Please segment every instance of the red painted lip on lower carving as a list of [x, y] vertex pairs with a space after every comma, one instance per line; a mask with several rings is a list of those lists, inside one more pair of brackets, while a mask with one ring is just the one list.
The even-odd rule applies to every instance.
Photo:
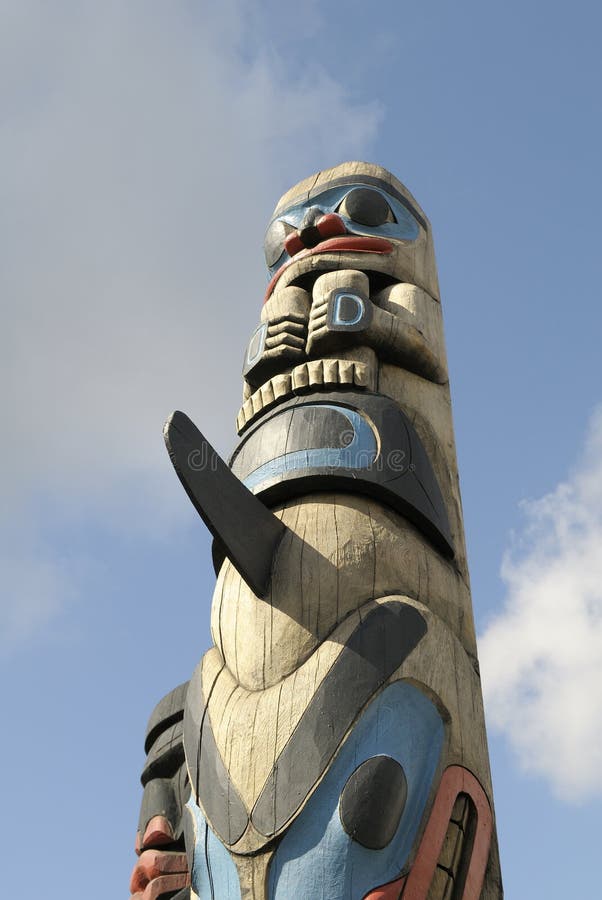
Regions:
[[316, 247], [300, 251], [277, 271], [269, 282], [264, 299], [264, 303], [269, 299], [277, 282], [286, 269], [299, 260], [316, 254], [330, 252], [342, 252], [347, 251], [365, 253], [390, 254], [393, 250], [393, 244], [385, 238], [342, 236], [332, 238], [322, 242]]

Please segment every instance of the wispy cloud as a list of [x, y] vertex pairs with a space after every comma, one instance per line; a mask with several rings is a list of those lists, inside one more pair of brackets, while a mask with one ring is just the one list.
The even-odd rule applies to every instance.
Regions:
[[505, 558], [501, 574], [508, 588], [505, 608], [481, 636], [480, 649], [488, 716], [491, 725], [505, 733], [525, 770], [546, 777], [560, 796], [573, 801], [602, 791], [602, 407], [593, 414], [582, 458], [568, 479], [543, 498], [524, 503], [525, 526], [512, 551]]
[[[342, 84], [318, 68], [300, 75], [266, 45], [243, 0], [212, 4], [107, 3], [98, 4], [36, 3], [13, 5], [0, 30], [3, 176], [0, 228], [4, 256], [0, 285], [4, 308], [0, 382], [10, 438], [0, 446], [6, 503], [0, 534], [9, 535], [16, 510], [35, 509], [38, 496], [60, 497], [60, 515], [99, 517], [122, 528], [124, 490], [132, 529], [143, 523], [150, 495], [168, 506], [173, 486], [161, 441], [161, 422], [177, 406], [191, 412], [222, 449], [231, 445], [240, 393], [239, 359], [259, 312], [264, 282], [261, 244], [266, 218], [282, 189], [317, 168], [365, 153], [380, 118], [378, 105], [351, 103]], [[37, 546], [25, 540], [12, 556], [11, 593], [3, 595], [4, 621], [27, 622], [8, 630], [14, 637], [53, 612], [67, 591], [52, 565], [39, 562]], [[36, 602], [31, 601], [31, 579], [37, 579]]]
[[81, 560], [61, 558], [56, 552], [49, 556], [41, 545], [35, 543], [21, 547], [19, 553], [1, 553], [0, 566], [2, 570], [2, 584], [4, 600], [0, 605], [0, 659], [25, 641], [37, 635], [53, 622], [73, 601], [80, 585], [81, 569]]

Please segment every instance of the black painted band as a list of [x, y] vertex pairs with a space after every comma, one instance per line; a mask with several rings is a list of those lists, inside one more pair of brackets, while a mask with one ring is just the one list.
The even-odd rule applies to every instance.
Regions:
[[325, 770], [363, 707], [396, 670], [417, 645], [427, 631], [426, 622], [416, 609], [397, 600], [372, 610], [354, 631], [345, 647], [317, 690], [279, 757], [251, 813], [252, 824], [267, 838], [280, 831], [295, 814]]
[[[249, 816], [241, 798], [233, 785], [228, 772], [217, 748], [207, 708], [203, 699], [201, 667], [199, 666], [191, 679], [184, 721], [184, 742], [192, 789], [196, 800], [201, 803], [207, 818], [213, 829], [225, 844], [231, 845], [237, 842], [243, 834], [248, 824]], [[213, 688], [217, 680], [218, 675], [213, 683]]]

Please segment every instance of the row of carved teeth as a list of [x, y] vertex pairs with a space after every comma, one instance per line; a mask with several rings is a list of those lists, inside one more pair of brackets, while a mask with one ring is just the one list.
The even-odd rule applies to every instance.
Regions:
[[237, 418], [237, 428], [239, 435], [262, 413], [286, 398], [316, 390], [327, 390], [333, 387], [354, 388], [364, 389], [369, 387], [368, 367], [363, 363], [342, 359], [320, 359], [297, 365], [290, 373], [282, 374], [273, 377], [252, 394], [242, 407]]

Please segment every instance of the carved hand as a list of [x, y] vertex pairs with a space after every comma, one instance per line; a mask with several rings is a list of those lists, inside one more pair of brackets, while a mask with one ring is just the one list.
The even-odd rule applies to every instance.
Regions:
[[258, 388], [270, 377], [305, 360], [306, 356], [307, 324], [310, 303], [309, 294], [300, 288], [290, 286], [273, 294], [264, 307], [262, 313], [262, 321], [253, 334], [246, 351], [243, 369], [243, 376], [252, 388]]
[[360, 343], [366, 343], [366, 338], [375, 310], [373, 304], [363, 292], [349, 291], [334, 288], [325, 292], [315, 291], [309, 321], [307, 348], [308, 355], [314, 356], [337, 347], [346, 347]]
[[243, 374], [248, 383], [254, 388], [261, 386], [271, 376], [289, 367], [294, 366], [305, 359], [305, 349], [307, 334], [307, 322], [301, 317], [289, 312], [287, 317], [272, 319], [259, 325], [252, 336], [247, 349], [243, 369]]

